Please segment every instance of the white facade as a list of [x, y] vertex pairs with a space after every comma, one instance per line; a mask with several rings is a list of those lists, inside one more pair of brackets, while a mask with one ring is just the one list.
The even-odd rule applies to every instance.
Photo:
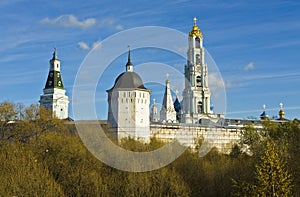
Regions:
[[68, 117], [68, 105], [69, 103], [68, 96], [66, 96], [66, 91], [64, 88], [60, 71], [60, 61], [57, 57], [56, 48], [53, 53], [53, 57], [50, 61], [50, 67], [48, 76], [46, 84], [44, 89], [43, 90], [43, 95], [40, 96], [40, 105], [46, 108], [51, 110], [53, 118], [54, 117], [60, 119], [67, 119]]
[[170, 81], [168, 80], [166, 80], [166, 85], [165, 90], [162, 107], [160, 113], [160, 121], [163, 122], [176, 122], [176, 110], [175, 112], [172, 96], [170, 86]]
[[129, 137], [136, 139], [141, 139], [146, 141], [150, 141], [150, 128], [149, 113], [150, 95], [149, 91], [145, 90], [133, 90], [127, 89], [129, 90], [119, 90], [110, 92], [108, 96], [109, 105], [108, 120], [112, 129], [116, 132], [118, 139]]
[[188, 61], [185, 67], [185, 88], [182, 94], [183, 98], [182, 105], [182, 113], [181, 122], [186, 123], [199, 123], [200, 119], [207, 117], [207, 115], [212, 113], [210, 109], [210, 91], [208, 85], [208, 69], [204, 59], [204, 55], [203, 40], [202, 34], [196, 24], [196, 19], [194, 19], [194, 25], [192, 30], [190, 31], [188, 39], [189, 46], [187, 56]]
[[151, 122], [159, 122], [159, 118], [157, 106], [154, 98], [153, 100], [153, 104], [151, 108], [150, 119]]
[[110, 126], [110, 129], [119, 140], [123, 138], [129, 137], [140, 140], [148, 142], [150, 141], [150, 122], [149, 115], [150, 95], [150, 91], [144, 87], [141, 79], [137, 74], [133, 72], [133, 66], [130, 61], [130, 50], [128, 56], [128, 61], [126, 65], [126, 71], [118, 76], [112, 89], [107, 90], [108, 94], [108, 103], [109, 107], [108, 112], [108, 122]]

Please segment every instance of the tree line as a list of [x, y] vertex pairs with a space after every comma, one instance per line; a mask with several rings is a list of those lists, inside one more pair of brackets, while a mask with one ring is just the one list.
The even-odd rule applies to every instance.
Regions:
[[[82, 143], [73, 125], [67, 124], [62, 120], [51, 118], [51, 113], [35, 104], [27, 107], [21, 104], [15, 104], [7, 101], [0, 103], [0, 163], [1, 167], [0, 174], [0, 196], [300, 196], [300, 129], [298, 120], [278, 124], [266, 119], [262, 130], [258, 130], [250, 124], [244, 126], [240, 144], [236, 144], [229, 155], [220, 154], [216, 149], [212, 149], [205, 157], [199, 157], [197, 151], [189, 149], [176, 160], [164, 168], [149, 172], [137, 173], [120, 171], [104, 164], [93, 156]], [[156, 149], [164, 144], [157, 139], [152, 139], [148, 145], [132, 139], [125, 139], [120, 142], [114, 142], [127, 149], [134, 151], [147, 151]]]

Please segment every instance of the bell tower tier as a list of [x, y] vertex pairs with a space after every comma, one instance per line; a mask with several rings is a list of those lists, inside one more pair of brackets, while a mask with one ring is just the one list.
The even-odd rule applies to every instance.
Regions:
[[47, 79], [45, 86], [43, 90], [43, 95], [40, 96], [40, 105], [48, 109], [52, 112], [52, 116], [59, 119], [67, 119], [68, 117], [68, 105], [69, 103], [68, 96], [66, 96], [66, 91], [64, 88], [60, 71], [60, 61], [58, 58], [56, 48], [54, 48], [54, 51], [53, 56], [49, 63], [50, 63], [49, 73]]
[[188, 42], [189, 45], [187, 53], [187, 64], [185, 67], [185, 88], [183, 92], [182, 113], [182, 122], [187, 123], [199, 123], [199, 120], [205, 116], [212, 113], [210, 109], [210, 91], [208, 85], [208, 70], [206, 62], [205, 64], [203, 41], [203, 36], [199, 28], [196, 23], [197, 18], [194, 18], [194, 24], [192, 29], [189, 33]]

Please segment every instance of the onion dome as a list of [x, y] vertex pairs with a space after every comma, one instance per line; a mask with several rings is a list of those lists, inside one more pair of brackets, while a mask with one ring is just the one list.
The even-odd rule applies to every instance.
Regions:
[[279, 114], [279, 119], [276, 120], [289, 120], [285, 118], [284, 119], [285, 112], [283, 110], [283, 103], [280, 103], [280, 110], [278, 114]]
[[269, 117], [268, 116], [266, 113], [266, 106], [264, 103], [263, 107], [263, 111], [261, 115], [260, 116], [261, 119], [263, 120]]
[[195, 36], [201, 38], [202, 38], [202, 34], [199, 28], [196, 23], [197, 19], [198, 18], [194, 17], [194, 24], [192, 29], [189, 33], [190, 38], [191, 37]]

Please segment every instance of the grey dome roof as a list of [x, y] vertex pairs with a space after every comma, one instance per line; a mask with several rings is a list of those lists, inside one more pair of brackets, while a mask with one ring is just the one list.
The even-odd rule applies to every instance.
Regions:
[[137, 73], [133, 72], [125, 72], [121, 74], [120, 74], [115, 81], [115, 83], [113, 87], [109, 90], [106, 91], [111, 91], [117, 89], [142, 89], [147, 90], [144, 86], [142, 81], [140, 77]]

